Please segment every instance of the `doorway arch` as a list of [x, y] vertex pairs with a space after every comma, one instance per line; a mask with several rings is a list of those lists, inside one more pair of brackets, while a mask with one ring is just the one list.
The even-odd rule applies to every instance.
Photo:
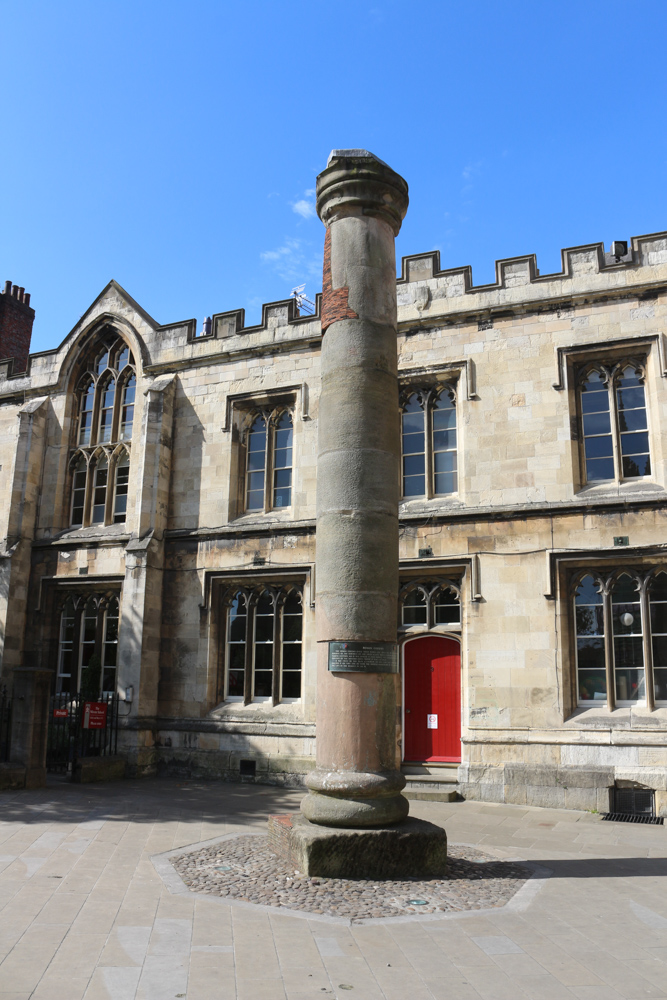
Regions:
[[459, 640], [453, 637], [429, 633], [406, 641], [403, 647], [403, 760], [412, 762], [457, 763], [461, 761], [461, 649]]

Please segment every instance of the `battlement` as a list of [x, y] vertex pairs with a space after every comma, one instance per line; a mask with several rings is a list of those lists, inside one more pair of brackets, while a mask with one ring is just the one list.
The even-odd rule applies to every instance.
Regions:
[[[573, 295], [642, 284], [648, 280], [667, 283], [667, 231], [632, 238], [631, 242], [615, 241], [608, 252], [601, 242], [561, 250], [562, 267], [560, 272], [541, 275], [534, 254], [495, 261], [496, 282], [474, 286], [471, 266], [441, 270], [440, 253], [436, 251], [402, 257], [401, 275], [397, 280], [399, 310], [412, 307], [418, 314], [466, 311], [470, 309], [490, 307], [495, 302], [516, 304], [565, 295]], [[664, 264], [660, 275], [646, 273], [645, 268], [653, 268]]]

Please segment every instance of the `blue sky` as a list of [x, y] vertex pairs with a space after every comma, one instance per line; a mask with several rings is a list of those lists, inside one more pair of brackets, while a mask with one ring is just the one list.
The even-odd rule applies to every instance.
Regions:
[[36, 314], [32, 350], [56, 347], [111, 277], [120, 282], [161, 324], [244, 306], [248, 323], [259, 320], [261, 303], [287, 297], [294, 285], [305, 281], [311, 298], [320, 289], [323, 229], [314, 212], [315, 178], [334, 147], [367, 147], [404, 175], [410, 186], [411, 205], [397, 244], [398, 256], [438, 248], [444, 268], [472, 264], [475, 284], [493, 280], [494, 259], [535, 252], [542, 273], [560, 268], [560, 248], [667, 229], [667, 3], [663, 0], [420, 1], [362, 0], [331, 2], [191, 0], [0, 0], [2, 143], [0, 162], [0, 281], [10, 279], [30, 291]]

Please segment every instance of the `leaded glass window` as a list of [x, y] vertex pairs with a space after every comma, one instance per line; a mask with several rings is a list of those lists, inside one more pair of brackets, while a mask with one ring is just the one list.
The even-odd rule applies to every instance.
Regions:
[[233, 590], [226, 595], [225, 680], [222, 696], [230, 701], [257, 702], [297, 701], [302, 695], [302, 665], [303, 613], [301, 593], [295, 586], [277, 584], [252, 587]]
[[245, 511], [249, 513], [264, 512], [286, 508], [292, 506], [293, 470], [293, 418], [290, 410], [275, 410], [251, 414], [245, 437]]
[[621, 570], [604, 576], [592, 571], [575, 578], [574, 602], [577, 680], [577, 696], [580, 704], [605, 703], [610, 707], [638, 704], [652, 706], [667, 702], [667, 572], [655, 570]]
[[440, 627], [457, 631], [461, 628], [461, 606], [460, 587], [456, 582], [449, 580], [412, 580], [404, 584], [399, 594], [400, 624], [404, 629], [419, 627], [427, 629]]
[[457, 432], [456, 401], [453, 388], [447, 386], [434, 389], [406, 390], [403, 395], [401, 418], [402, 442], [402, 494], [404, 499], [415, 497], [430, 498], [455, 494], [458, 489]]
[[121, 339], [110, 333], [101, 346], [98, 342], [77, 390], [78, 410], [76, 437], [77, 448], [71, 457], [70, 466], [72, 472], [71, 525], [75, 527], [95, 524], [122, 523], [126, 517], [129, 476], [129, 451], [133, 425], [136, 385], [134, 358], [128, 345]]
[[622, 362], [614, 367], [598, 366], [584, 370], [580, 382], [580, 400], [586, 483], [592, 483], [645, 477], [651, 475], [651, 463], [643, 364]]

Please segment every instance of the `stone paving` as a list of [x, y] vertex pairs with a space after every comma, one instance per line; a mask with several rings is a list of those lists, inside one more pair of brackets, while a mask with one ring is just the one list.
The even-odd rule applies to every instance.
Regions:
[[270, 850], [268, 836], [248, 835], [225, 839], [201, 850], [177, 855], [171, 859], [172, 866], [191, 891], [270, 906], [348, 919], [352, 922], [412, 914], [441, 913], [504, 906], [534, 873], [528, 868], [494, 859], [491, 855], [472, 849], [449, 844], [447, 874], [441, 879], [373, 880], [307, 877], [283, 862]]
[[0, 1000], [313, 1000], [317, 997], [386, 1000], [630, 1000], [667, 997], [667, 828], [603, 822], [588, 813], [475, 803], [412, 803], [413, 814], [446, 826], [451, 844], [467, 845], [498, 859], [522, 859], [549, 869], [549, 877], [530, 878], [506, 906], [454, 913], [433, 913], [351, 924], [322, 914], [291, 916], [281, 910], [175, 889], [159, 872], [160, 857], [232, 835], [264, 834], [267, 815], [295, 811], [301, 794], [269, 787], [144, 780], [82, 786], [55, 784], [41, 791], [1, 793], [0, 806]]

